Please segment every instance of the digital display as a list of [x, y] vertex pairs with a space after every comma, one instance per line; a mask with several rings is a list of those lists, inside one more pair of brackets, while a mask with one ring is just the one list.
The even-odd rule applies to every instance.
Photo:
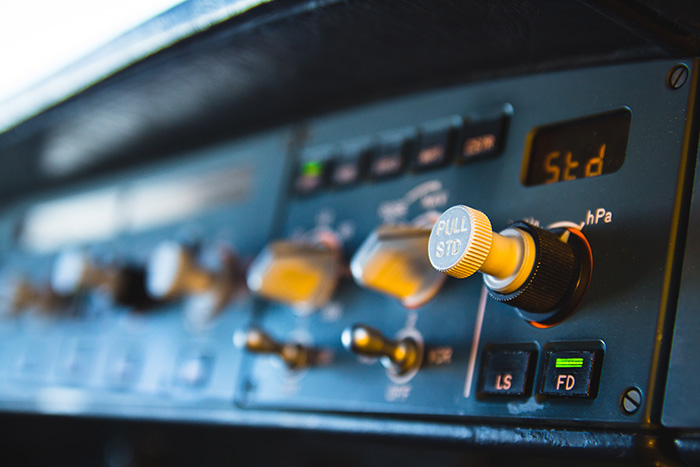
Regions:
[[625, 108], [611, 112], [536, 128], [530, 133], [528, 147], [523, 168], [523, 183], [527, 186], [541, 185], [594, 177], [615, 172], [621, 168], [625, 159], [631, 120], [631, 111]]

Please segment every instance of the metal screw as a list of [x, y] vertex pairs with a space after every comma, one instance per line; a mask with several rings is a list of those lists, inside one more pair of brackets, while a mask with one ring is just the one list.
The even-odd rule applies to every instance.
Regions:
[[631, 387], [626, 390], [622, 395], [620, 402], [621, 408], [624, 413], [628, 415], [631, 415], [639, 411], [641, 407], [643, 398], [641, 390], [635, 387]]
[[670, 88], [675, 90], [680, 88], [687, 82], [689, 75], [689, 70], [686, 64], [677, 64], [670, 70], [667, 76], [667, 84]]

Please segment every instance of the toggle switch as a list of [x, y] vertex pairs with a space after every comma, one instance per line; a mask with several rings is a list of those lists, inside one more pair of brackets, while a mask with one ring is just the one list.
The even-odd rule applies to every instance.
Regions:
[[297, 370], [308, 367], [327, 363], [330, 358], [328, 353], [297, 342], [290, 342], [282, 343], [277, 341], [268, 334], [257, 328], [251, 328], [245, 331], [239, 330], [234, 335], [233, 340], [236, 347], [244, 349], [252, 353], [267, 355], [277, 355], [290, 370]]
[[51, 289], [58, 295], [69, 297], [81, 292], [91, 290], [98, 290], [104, 292], [111, 297], [114, 302], [124, 305], [140, 307], [150, 305], [150, 300], [145, 291], [143, 270], [132, 266], [113, 264], [99, 264], [85, 253], [78, 250], [66, 250], [58, 255], [53, 265], [50, 281]]
[[491, 223], [485, 214], [468, 206], [456, 205], [444, 212], [433, 226], [428, 247], [430, 261], [435, 269], [457, 278], [465, 278], [478, 271], [483, 273], [485, 283], [492, 298], [518, 308], [523, 318], [540, 327], [550, 326], [563, 320], [578, 306], [587, 288], [592, 268], [592, 256], [589, 243], [579, 229], [563, 228], [550, 231], [519, 221], [499, 233], [492, 232]]
[[260, 297], [289, 305], [302, 312], [309, 312], [325, 306], [330, 300], [337, 285], [341, 267], [341, 252], [339, 248], [321, 243], [313, 244], [294, 241], [278, 241], [270, 244], [259, 254], [248, 269], [247, 278], [248, 289]]
[[43, 313], [48, 313], [60, 310], [66, 307], [67, 303], [65, 297], [60, 296], [53, 291], [48, 285], [42, 286], [35, 285], [25, 278], [13, 278], [2, 282], [2, 295], [3, 301], [9, 305], [4, 311], [11, 315], [17, 315], [25, 311], [33, 309]]
[[406, 225], [385, 225], [378, 228], [365, 240], [351, 260], [350, 267], [353, 277], [358, 284], [396, 298], [407, 308], [415, 308], [424, 304], [434, 297], [444, 283], [446, 276], [432, 268], [427, 252], [431, 229]]
[[378, 330], [368, 326], [358, 324], [344, 330], [341, 337], [343, 345], [347, 350], [362, 356], [379, 358], [382, 365], [391, 373], [397, 375], [402, 375], [419, 368], [421, 364], [423, 355], [422, 346], [411, 337], [407, 337], [397, 340], [388, 339]]
[[216, 261], [217, 265], [211, 268], [205, 268], [198, 261], [192, 249], [176, 242], [168, 241], [159, 245], [154, 251], [147, 264], [146, 273], [146, 290], [151, 297], [158, 300], [174, 300], [186, 297], [198, 297], [203, 299], [193, 301], [192, 306], [187, 309], [188, 320], [199, 326], [203, 326], [224, 308], [241, 284], [235, 255], [227, 249], [217, 251]]

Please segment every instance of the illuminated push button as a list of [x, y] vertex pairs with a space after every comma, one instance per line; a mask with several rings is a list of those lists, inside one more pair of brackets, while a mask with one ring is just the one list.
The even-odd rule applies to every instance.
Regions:
[[238, 347], [252, 353], [267, 355], [277, 355], [291, 371], [327, 362], [328, 356], [326, 352], [317, 350], [297, 342], [291, 342], [281, 343], [274, 339], [268, 334], [256, 328], [251, 328], [246, 331], [237, 331], [233, 337], [234, 344]]
[[593, 398], [597, 396], [599, 383], [600, 371], [602, 365], [603, 353], [600, 349], [589, 351], [551, 351], [547, 354], [545, 371], [541, 387], [540, 394], [552, 397]]
[[465, 278], [478, 271], [484, 273], [484, 280], [492, 298], [520, 309], [530, 315], [525, 318], [532, 322], [541, 323], [538, 319], [547, 320], [562, 319], [575, 309], [585, 292], [590, 274], [590, 246], [587, 250], [588, 268], [583, 268], [583, 260], [576, 257], [573, 247], [565, 239], [574, 238], [583, 245], [589, 245], [579, 230], [575, 232], [564, 229], [562, 236], [523, 222], [517, 222], [499, 233], [493, 232], [488, 218], [481, 212], [466, 206], [458, 205], [447, 210], [439, 217], [432, 230], [429, 245], [429, 255], [431, 263], [435, 269], [458, 278]]
[[503, 150], [505, 131], [507, 120], [504, 116], [493, 120], [479, 121], [467, 124], [459, 153], [458, 158], [458, 163], [466, 163], [483, 158], [497, 155]]
[[358, 324], [344, 330], [341, 337], [343, 345], [349, 351], [365, 357], [379, 357], [382, 365], [390, 372], [397, 375], [405, 374], [420, 367], [423, 356], [422, 347], [413, 339], [408, 337], [398, 340], [391, 340], [387, 338], [378, 330], [368, 326]]
[[528, 395], [532, 387], [531, 380], [535, 359], [535, 352], [524, 350], [492, 350], [485, 353], [483, 359], [482, 374], [480, 386], [480, 393], [491, 396], [509, 396], [516, 397]]
[[247, 278], [248, 288], [260, 297], [287, 304], [302, 312], [308, 312], [325, 306], [330, 300], [338, 282], [340, 263], [340, 250], [321, 244], [309, 244], [292, 241], [278, 241], [270, 244], [259, 254], [248, 269]]
[[403, 172], [406, 167], [406, 154], [408, 150], [408, 145], [404, 140], [398, 141], [387, 142], [381, 145], [378, 149], [372, 156], [370, 161], [369, 170], [370, 176], [374, 179], [382, 179], [396, 176]]
[[454, 129], [450, 127], [438, 130], [426, 131], [421, 135], [420, 143], [414, 159], [413, 168], [417, 170], [426, 170], [441, 167], [448, 164], [451, 161], [453, 150]]
[[365, 175], [367, 162], [367, 154], [364, 153], [354, 158], [348, 158], [336, 159], [331, 166], [331, 172], [330, 179], [333, 186], [340, 188], [346, 187], [360, 182]]
[[430, 235], [430, 229], [404, 225], [386, 225], [378, 228], [366, 239], [351, 260], [350, 266], [353, 277], [358, 284], [396, 298], [406, 307], [414, 308], [427, 303], [439, 290], [447, 277], [432, 268], [426, 251]]
[[309, 194], [317, 191], [325, 186], [327, 173], [328, 165], [325, 161], [306, 161], [301, 164], [295, 183], [296, 192], [301, 195]]

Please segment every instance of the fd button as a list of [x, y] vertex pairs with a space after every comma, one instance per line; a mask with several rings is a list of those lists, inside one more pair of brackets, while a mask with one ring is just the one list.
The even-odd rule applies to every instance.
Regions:
[[522, 350], [492, 350], [485, 353], [484, 357], [480, 390], [481, 394], [489, 396], [508, 396], [517, 397], [527, 395], [531, 391], [530, 377], [532, 373], [535, 352]]
[[592, 351], [552, 351], [548, 353], [545, 372], [540, 393], [544, 395], [556, 397], [592, 398], [597, 397], [600, 368], [602, 362], [603, 352], [598, 350]]

